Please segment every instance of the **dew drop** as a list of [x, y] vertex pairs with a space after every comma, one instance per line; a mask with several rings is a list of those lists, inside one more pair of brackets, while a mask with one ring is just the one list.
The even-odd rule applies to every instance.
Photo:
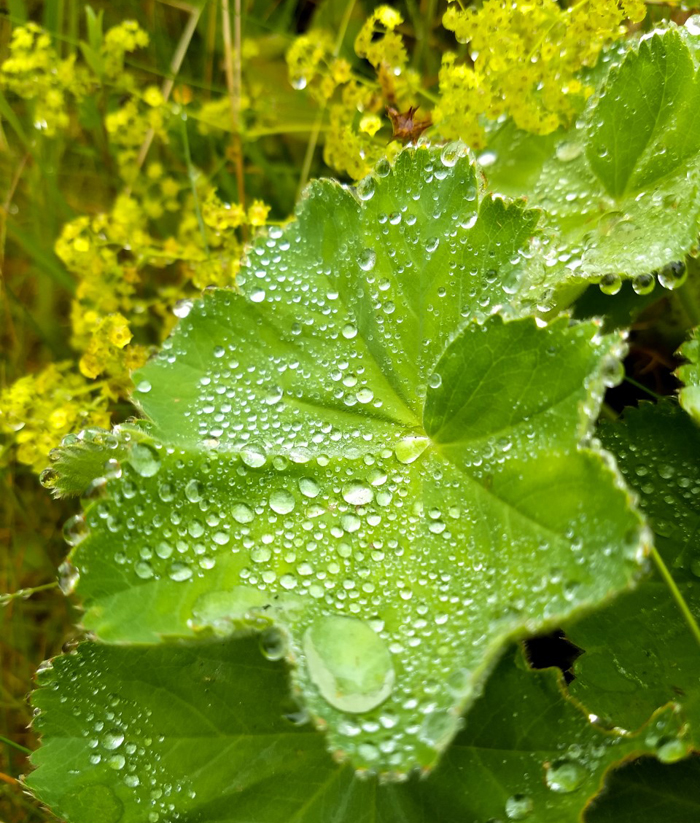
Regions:
[[559, 759], [550, 764], [547, 768], [545, 778], [548, 788], [557, 793], [571, 793], [580, 787], [587, 776], [587, 772], [583, 765], [573, 760], [567, 759]]
[[287, 645], [284, 633], [276, 627], [272, 627], [261, 634], [260, 641], [260, 648], [263, 655], [267, 659], [271, 661], [276, 661], [282, 659], [286, 652]]
[[260, 446], [254, 443], [249, 443], [241, 449], [240, 454], [241, 460], [247, 465], [252, 468], [257, 468], [261, 467], [266, 463], [267, 457], [265, 450]]
[[651, 293], [656, 285], [656, 281], [652, 273], [642, 273], [635, 277], [632, 282], [632, 287], [636, 294], [641, 295], [645, 295]]
[[234, 520], [240, 524], [246, 524], [252, 522], [254, 518], [254, 514], [251, 508], [245, 504], [240, 502], [238, 503], [234, 503], [231, 509], [231, 514]]
[[429, 440], [427, 437], [418, 435], [409, 435], [397, 443], [394, 449], [395, 455], [398, 461], [404, 464], [409, 464], [414, 462], [425, 450], [429, 444]]
[[279, 490], [272, 493], [269, 500], [270, 508], [275, 512], [282, 515], [290, 513], [295, 507], [296, 502], [292, 494], [285, 490]]
[[622, 284], [622, 278], [617, 274], [610, 273], [603, 275], [599, 283], [600, 291], [607, 295], [616, 295], [621, 290]]
[[365, 505], [371, 502], [374, 496], [373, 490], [366, 484], [358, 481], [354, 481], [344, 486], [342, 494], [344, 500], [352, 505], [359, 506]]
[[378, 706], [388, 698], [393, 688], [395, 676], [391, 654], [386, 644], [365, 621], [338, 615], [318, 618], [305, 633], [303, 643], [310, 677], [325, 700], [333, 707], [349, 713], [364, 713]]
[[658, 271], [658, 278], [659, 282], [663, 287], [671, 290], [679, 288], [685, 281], [687, 277], [687, 267], [684, 261], [676, 261], [665, 266]]
[[137, 443], [132, 446], [129, 458], [131, 465], [138, 475], [145, 477], [150, 477], [156, 474], [160, 468], [160, 458], [153, 448], [147, 445], [141, 443]]
[[360, 268], [364, 271], [368, 272], [374, 269], [376, 262], [376, 254], [374, 250], [366, 247], [360, 254], [358, 260]]
[[302, 494], [303, 495], [308, 498], [313, 498], [317, 497], [321, 490], [315, 480], [309, 477], [301, 477], [298, 482], [299, 488]]
[[505, 808], [506, 814], [509, 820], [519, 821], [525, 819], [530, 816], [534, 808], [534, 804], [532, 800], [528, 795], [522, 794], [514, 794], [506, 800]]

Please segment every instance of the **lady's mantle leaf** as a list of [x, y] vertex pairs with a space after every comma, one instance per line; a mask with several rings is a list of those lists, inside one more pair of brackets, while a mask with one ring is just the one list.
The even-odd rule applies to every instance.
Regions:
[[359, 197], [328, 181], [312, 186], [294, 224], [257, 241], [240, 282], [242, 294], [218, 290], [196, 303], [156, 359], [134, 377], [152, 440], [135, 439], [120, 476], [107, 482], [107, 496], [87, 507], [88, 536], [74, 550], [88, 628], [111, 642], [153, 642], [162, 637], [261, 629], [268, 654], [293, 663], [293, 683], [334, 751], [360, 768], [395, 774], [433, 766], [459, 727], [461, 711], [476, 697], [508, 638], [555, 623], [629, 585], [638, 573], [645, 532], [614, 469], [592, 446], [580, 445], [595, 417], [604, 381], [617, 378], [620, 338], [601, 338], [594, 322], [570, 325], [566, 318], [542, 329], [533, 320], [487, 317], [510, 298], [534, 223], [530, 212], [478, 194], [474, 168], [464, 156], [421, 149], [400, 154], [395, 170], [382, 169], [358, 186]]
[[[544, 250], [548, 263], [542, 286], [556, 286], [568, 278], [600, 279], [604, 275], [630, 277], [651, 272], [683, 259], [696, 242], [700, 213], [700, 75], [695, 51], [700, 38], [683, 29], [673, 28], [644, 39], [611, 68], [579, 123], [558, 140], [525, 136], [514, 141], [516, 148], [511, 161], [512, 136], [505, 130], [491, 146], [498, 162], [485, 170], [493, 186], [510, 194], [526, 194], [531, 205], [545, 209]], [[527, 174], [512, 175], [509, 164], [527, 156]], [[607, 60], [618, 61], [617, 48]], [[671, 274], [661, 281], [672, 285]]]
[[[631, 593], [624, 595], [608, 607], [585, 618], [567, 631], [571, 639], [587, 651], [575, 663], [576, 678], [570, 686], [572, 693], [590, 709], [610, 724], [633, 730], [645, 723], [656, 709], [669, 703], [678, 703], [688, 724], [684, 740], [660, 739], [661, 755], [670, 761], [685, 755], [689, 742], [700, 748], [700, 648], [669, 589], [658, 574]], [[700, 621], [700, 550], [696, 539], [700, 517], [700, 430], [684, 411], [669, 402], [627, 410], [623, 423], [606, 424], [599, 433], [604, 444], [615, 454], [628, 483], [640, 493], [640, 505], [654, 529], [656, 546], [696, 621]]]
[[[432, 776], [398, 785], [357, 778], [351, 767], [333, 764], [320, 734], [314, 731], [298, 707], [286, 700], [285, 673], [280, 665], [264, 661], [251, 639], [137, 647], [84, 644], [76, 653], [58, 658], [40, 676], [41, 688], [33, 695], [34, 704], [40, 711], [34, 725], [42, 734], [42, 747], [32, 756], [37, 769], [29, 776], [28, 786], [68, 823], [164, 823], [171, 820], [233, 823], [437, 823], [465, 820], [530, 820], [537, 823], [577, 823], [588, 800], [597, 792], [604, 772], [615, 762], [650, 749], [643, 738], [606, 734], [591, 724], [579, 708], [563, 696], [556, 671], [531, 672], [509, 654], [498, 666], [468, 720]], [[655, 722], [672, 727], [674, 717], [665, 712]], [[384, 730], [386, 745], [393, 738]]]
[[681, 406], [693, 417], [696, 423], [700, 422], [700, 339], [696, 328], [690, 338], [680, 349], [678, 354], [685, 358], [688, 362], [678, 368], [677, 373], [678, 377], [686, 385], [680, 390], [679, 397]]

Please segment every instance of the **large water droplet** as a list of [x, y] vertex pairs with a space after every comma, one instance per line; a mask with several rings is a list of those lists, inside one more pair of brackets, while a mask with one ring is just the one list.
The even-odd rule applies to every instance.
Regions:
[[545, 777], [547, 785], [552, 791], [560, 793], [569, 793], [574, 791], [580, 787], [587, 776], [587, 772], [584, 766], [574, 760], [564, 758], [556, 760], [547, 767]]
[[341, 616], [331, 616], [317, 619], [304, 635], [304, 648], [310, 677], [328, 703], [339, 710], [354, 713], [366, 712], [381, 704], [391, 693], [394, 684], [395, 674], [391, 655], [387, 646], [368, 624], [359, 619]]
[[296, 502], [292, 494], [285, 490], [278, 490], [271, 494], [269, 502], [270, 508], [278, 514], [287, 514], [294, 510]]
[[425, 450], [429, 444], [429, 440], [426, 436], [416, 435], [409, 435], [397, 443], [394, 450], [396, 458], [403, 464], [409, 464], [415, 461]]
[[664, 287], [672, 290], [680, 287], [685, 281], [687, 277], [687, 267], [684, 261], [676, 261], [664, 266], [658, 273], [658, 279], [660, 284]]
[[519, 821], [528, 818], [533, 811], [534, 805], [532, 800], [528, 795], [522, 794], [513, 794], [506, 802], [505, 809], [507, 817], [511, 820]]
[[372, 501], [374, 494], [371, 488], [365, 483], [355, 481], [344, 486], [342, 494], [346, 502], [356, 506], [366, 505]]
[[160, 465], [160, 458], [156, 451], [149, 446], [141, 443], [137, 443], [132, 446], [129, 458], [131, 464], [136, 473], [143, 477], [150, 477], [154, 475], [159, 471]]

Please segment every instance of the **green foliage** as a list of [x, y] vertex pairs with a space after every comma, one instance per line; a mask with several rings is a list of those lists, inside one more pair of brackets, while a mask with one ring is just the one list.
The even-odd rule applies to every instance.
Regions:
[[[554, 671], [533, 673], [511, 652], [504, 657], [437, 770], [428, 780], [379, 785], [376, 778], [360, 779], [349, 766], [335, 765], [302, 710], [290, 700], [283, 666], [265, 661], [251, 639], [135, 647], [85, 643], [75, 654], [61, 657], [39, 675], [41, 686], [33, 701], [39, 712], [36, 723], [47, 741], [34, 758], [38, 768], [30, 777], [29, 786], [66, 819], [135, 823], [142, 820], [189, 819], [313, 823], [364, 821], [426, 823], [455, 819], [534, 819], [548, 823], [575, 823], [610, 763], [650, 750], [643, 736], [623, 738], [590, 725], [581, 709], [565, 697]], [[657, 726], [673, 730], [673, 720], [667, 713], [654, 719]], [[513, 695], [518, 695], [518, 709], [508, 707]]]
[[[700, 651], [697, 384], [699, 157], [697, 131], [699, 18], [645, 7], [637, 0], [522, 4], [494, 0], [446, 9], [321, 3], [298, 37], [291, 35], [296, 5], [256, 0], [222, 20], [226, 4], [134, 4], [132, 21], [106, 5], [46, 4], [41, 22], [17, 0], [0, 39], [9, 49], [0, 60], [0, 148], [11, 149], [0, 233], [8, 358], [7, 387], [0, 392], [1, 474], [9, 526], [1, 602], [10, 616], [8, 695], [25, 694], [28, 665], [58, 652], [58, 636], [22, 651], [21, 599], [48, 591], [60, 627], [68, 604], [45, 580], [58, 552], [35, 559], [62, 516], [70, 555], [60, 568], [60, 588], [80, 603], [82, 642], [38, 669], [31, 738], [17, 731], [28, 719], [16, 705], [2, 740], [13, 749], [0, 788], [26, 788], [68, 823], [167, 821], [448, 821], [559, 823], [696, 819]], [[562, 627], [569, 656], [541, 659], [541, 640]], [[21, 465], [30, 467], [58, 500], [51, 515]], [[38, 735], [32, 773], [18, 781], [23, 755]], [[307, 179], [330, 169], [356, 184]], [[24, 797], [2, 819], [25, 820]]]
[[[534, 229], [531, 214], [477, 191], [474, 167], [458, 148], [408, 150], [358, 187], [358, 198], [334, 184], [313, 184], [300, 207], [296, 223], [258, 239], [238, 280], [240, 295], [218, 290], [193, 307], [157, 358], [133, 377], [150, 439], [133, 443], [102, 498], [84, 512], [88, 538], [77, 525], [71, 562], [79, 572], [86, 628], [111, 641], [154, 642], [160, 637], [249, 628], [281, 633], [274, 643], [294, 666], [294, 684], [334, 753], [349, 757], [355, 767], [393, 774], [432, 766], [459, 726], [459, 712], [471, 703], [507, 639], [548, 625], [629, 585], [639, 573], [646, 535], [615, 475], [593, 447], [580, 444], [595, 418], [604, 381], [619, 372], [620, 337], [600, 338], [596, 324], [537, 326], [531, 318], [483, 317], [501, 306], [519, 270], [519, 253]], [[59, 484], [75, 482], [83, 451], [58, 463]], [[101, 449], [104, 462], [115, 445]]]

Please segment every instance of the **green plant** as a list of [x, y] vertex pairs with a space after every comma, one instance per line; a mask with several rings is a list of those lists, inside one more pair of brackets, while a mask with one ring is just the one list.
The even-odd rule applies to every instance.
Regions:
[[[322, 179], [307, 186], [291, 223], [270, 224], [251, 239], [239, 269], [240, 227], [265, 221], [266, 207], [226, 206], [187, 163], [190, 252], [177, 248], [194, 284], [212, 287], [177, 304], [178, 325], [151, 360], [133, 372], [133, 402], [141, 416], [65, 437], [40, 478], [57, 498], [82, 497], [82, 508], [63, 528], [71, 553], [60, 570], [62, 591], [78, 595], [87, 640], [41, 667], [32, 701], [42, 742], [24, 785], [66, 821], [194, 821], [528, 821], [695, 820], [700, 804], [697, 788], [700, 552], [694, 546], [700, 473], [696, 416], [700, 143], [695, 132], [700, 30], [698, 17], [621, 42], [623, 11], [638, 19], [641, 10], [616, 6], [584, 54], [526, 72], [527, 94], [517, 112], [494, 52], [474, 62], [472, 84], [493, 96], [492, 121], [470, 114], [472, 143], [489, 147], [475, 158], [464, 142], [440, 140], [440, 124], [414, 147], [392, 149], [353, 187]], [[134, 296], [120, 253], [144, 218], [127, 197], [107, 217], [68, 224], [58, 246], [89, 294], [106, 278], [127, 306]], [[655, 351], [682, 346], [680, 405], [637, 382], [627, 350], [651, 327]], [[358, 31], [357, 46], [386, 92], [386, 67], [406, 68], [400, 16], [383, 7]], [[119, 362], [106, 384], [122, 398], [128, 390], [121, 354], [132, 339], [125, 316], [103, 311], [79, 362], [84, 378], [112, 352]], [[535, 671], [532, 637], [559, 629], [583, 651], [572, 672]], [[333, 42], [297, 43], [291, 67], [306, 63], [305, 83], [322, 62], [335, 83], [321, 84], [321, 115], [345, 70]], [[542, 2], [524, 21], [517, 43], [530, 55], [532, 30], [551, 18], [552, 38], [577, 30], [585, 3], [566, 12]], [[660, 796], [665, 782], [673, 787], [660, 806], [638, 808], [639, 785]], [[148, 266], [164, 249], [145, 233], [138, 237]], [[658, 402], [635, 404], [620, 388], [625, 380]], [[576, 89], [564, 106], [553, 78]], [[93, 44], [88, 64], [100, 71], [99, 48]], [[359, 133], [373, 139], [377, 132], [365, 117]], [[468, 25], [452, 13], [450, 29]]]

